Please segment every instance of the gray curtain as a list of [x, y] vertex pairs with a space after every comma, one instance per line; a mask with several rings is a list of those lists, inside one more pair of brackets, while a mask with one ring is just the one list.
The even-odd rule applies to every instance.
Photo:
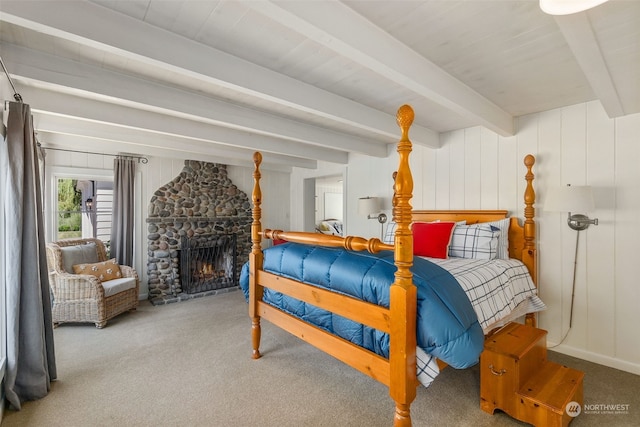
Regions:
[[7, 364], [5, 383], [5, 394], [12, 407], [19, 410], [22, 402], [42, 398], [48, 393], [51, 381], [56, 379], [56, 369], [48, 276], [45, 247], [40, 173], [38, 161], [38, 154], [29, 105], [10, 101], [6, 140], [0, 151], [0, 162], [6, 188], [3, 188], [5, 216], [4, 231], [5, 241], [1, 243], [5, 260], [4, 278], [6, 286]]
[[110, 254], [111, 258], [115, 258], [119, 264], [133, 266], [133, 244], [134, 222], [134, 185], [137, 162], [133, 159], [119, 157], [114, 160], [114, 181], [113, 200], [112, 227], [110, 245]]

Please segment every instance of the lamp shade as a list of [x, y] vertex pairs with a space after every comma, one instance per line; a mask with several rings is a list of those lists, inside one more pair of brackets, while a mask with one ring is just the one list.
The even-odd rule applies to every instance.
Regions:
[[358, 203], [358, 213], [361, 215], [365, 215], [376, 214], [380, 212], [380, 202], [379, 198], [375, 197], [365, 197], [363, 198], [359, 198]]
[[545, 201], [544, 210], [549, 211], [580, 213], [586, 213], [594, 210], [595, 206], [591, 186], [574, 186], [568, 185], [563, 187], [551, 188]]
[[608, 0], [540, 0], [539, 2], [541, 10], [546, 13], [552, 15], [566, 15], [581, 12], [599, 5], [607, 1]]

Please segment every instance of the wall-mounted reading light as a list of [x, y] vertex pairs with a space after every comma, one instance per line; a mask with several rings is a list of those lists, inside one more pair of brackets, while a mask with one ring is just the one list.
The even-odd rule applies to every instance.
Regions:
[[380, 212], [380, 199], [376, 197], [365, 197], [363, 198], [359, 198], [358, 205], [358, 213], [361, 215], [366, 215], [368, 219], [377, 219], [381, 226], [381, 240], [383, 237], [383, 225], [387, 220], [386, 214]]
[[[598, 218], [590, 219], [585, 213], [593, 211], [595, 207], [593, 197], [592, 191], [590, 186], [573, 186], [569, 185], [558, 188], [552, 188], [545, 202], [545, 210], [549, 211], [568, 212], [567, 222], [570, 228], [579, 231], [587, 229], [591, 224], [598, 225]], [[572, 212], [582, 212], [577, 214]]]
[[544, 210], [549, 211], [564, 212], [568, 212], [567, 223], [570, 228], [577, 231], [574, 258], [574, 263], [572, 283], [572, 290], [569, 325], [569, 329], [561, 342], [565, 339], [572, 326], [573, 311], [576, 280], [576, 274], [578, 247], [580, 231], [585, 230], [592, 224], [598, 226], [598, 218], [591, 219], [585, 214], [576, 214], [571, 212], [582, 212], [586, 213], [594, 210], [595, 206], [592, 191], [590, 186], [568, 186], [552, 188], [545, 201]]

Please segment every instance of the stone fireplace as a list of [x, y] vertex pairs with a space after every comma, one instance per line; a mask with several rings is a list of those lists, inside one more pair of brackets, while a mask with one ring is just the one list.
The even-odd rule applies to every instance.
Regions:
[[227, 176], [226, 165], [187, 160], [181, 173], [170, 182], [156, 190], [149, 204], [148, 219], [148, 256], [147, 269], [149, 281], [149, 299], [155, 305], [163, 304], [237, 289], [240, 269], [247, 260], [250, 249], [251, 206], [247, 195], [236, 187]]

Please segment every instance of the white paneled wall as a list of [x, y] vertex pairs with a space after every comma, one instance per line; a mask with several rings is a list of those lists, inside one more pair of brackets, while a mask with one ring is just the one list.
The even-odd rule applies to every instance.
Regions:
[[[636, 248], [640, 237], [640, 114], [610, 120], [598, 102], [591, 102], [517, 118], [517, 135], [505, 138], [483, 128], [471, 128], [441, 135], [442, 148], [435, 150], [415, 145], [410, 160], [414, 181], [413, 207], [427, 209], [507, 209], [522, 218], [526, 168], [522, 160], [528, 152], [536, 156], [534, 185], [537, 193], [536, 213], [539, 249], [539, 290], [549, 309], [540, 315], [540, 327], [549, 330], [548, 341], [558, 351], [621, 369], [640, 374], [640, 335], [637, 331], [640, 291], [638, 281]], [[346, 192], [347, 212], [345, 227], [347, 235], [378, 236], [379, 227], [376, 221], [368, 221], [357, 216], [356, 199], [366, 195], [384, 197], [390, 218], [391, 175], [397, 166], [397, 155], [393, 146], [387, 158], [381, 159], [352, 155], [347, 168]], [[597, 210], [589, 215], [598, 218], [600, 224], [580, 233], [577, 261], [574, 316], [572, 327], [565, 339], [559, 344], [568, 331], [575, 247], [577, 233], [566, 225], [566, 213], [543, 211], [544, 200], [549, 188], [568, 184], [593, 186]], [[293, 169], [291, 185], [291, 201], [292, 227], [300, 223], [302, 208], [296, 201], [301, 200], [302, 178], [310, 173]], [[332, 174], [336, 166], [322, 164], [314, 173], [318, 176]]]
[[[287, 172], [278, 172], [266, 170], [262, 170], [260, 184], [263, 195], [262, 212], [262, 223], [273, 229], [280, 229], [285, 230], [290, 229], [290, 217], [289, 213], [290, 199], [290, 174]], [[246, 193], [250, 201], [252, 200], [252, 192], [254, 184], [253, 175], [253, 168], [248, 168], [236, 166], [228, 166], [227, 168], [229, 177], [238, 188]]]

